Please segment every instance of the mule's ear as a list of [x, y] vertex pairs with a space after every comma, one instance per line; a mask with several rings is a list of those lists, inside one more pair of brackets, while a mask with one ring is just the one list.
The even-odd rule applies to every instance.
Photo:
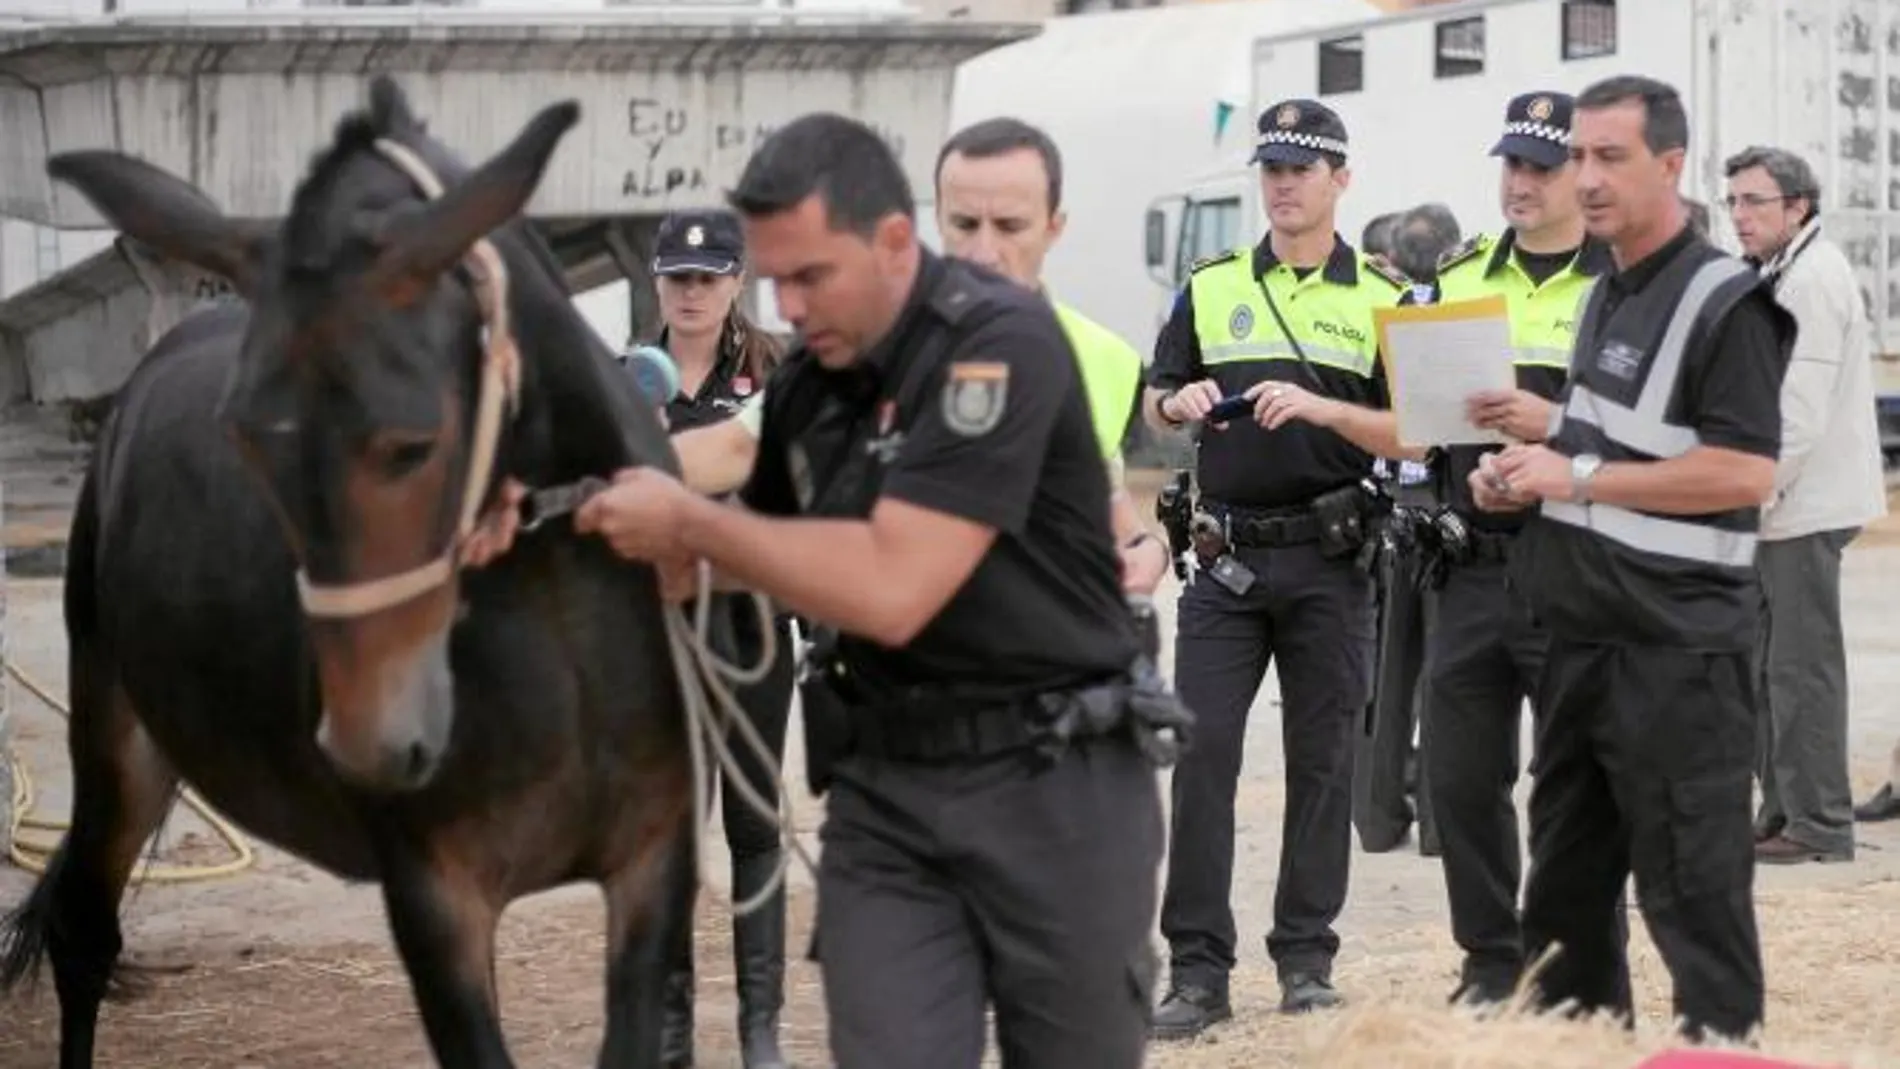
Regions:
[[110, 151], [83, 151], [54, 155], [46, 167], [52, 178], [74, 186], [112, 227], [162, 254], [227, 278], [241, 295], [249, 296], [254, 290], [265, 227], [228, 218], [196, 187], [162, 169], [132, 157]]
[[372, 119], [378, 129], [390, 135], [398, 135], [416, 129], [420, 126], [415, 117], [405, 94], [393, 78], [386, 74], [379, 74], [371, 83], [369, 95]]
[[382, 266], [393, 279], [434, 277], [461, 259], [475, 242], [519, 213], [530, 199], [559, 140], [578, 121], [580, 105], [570, 100], [549, 107], [536, 116], [511, 144], [438, 199], [392, 223]]

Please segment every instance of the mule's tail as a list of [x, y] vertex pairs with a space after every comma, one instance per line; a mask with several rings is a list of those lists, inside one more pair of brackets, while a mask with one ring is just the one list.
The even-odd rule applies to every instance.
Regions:
[[[50, 857], [45, 871], [26, 899], [0, 920], [0, 995], [37, 978], [58, 921], [60, 894], [70, 868], [70, 836]], [[64, 579], [64, 613], [70, 650], [94, 641], [97, 631], [96, 584], [93, 572], [98, 534], [96, 487], [99, 465], [96, 453], [79, 491], [67, 544], [67, 563]]]
[[5, 995], [25, 983], [36, 979], [47, 953], [53, 926], [56, 922], [58, 875], [65, 866], [65, 851], [63, 847], [54, 855], [45, 874], [35, 885], [25, 900], [7, 914], [0, 924], [0, 995]]

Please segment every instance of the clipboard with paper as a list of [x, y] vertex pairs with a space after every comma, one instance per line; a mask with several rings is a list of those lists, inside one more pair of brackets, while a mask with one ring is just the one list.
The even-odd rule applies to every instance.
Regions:
[[1476, 427], [1466, 418], [1466, 399], [1479, 392], [1515, 389], [1507, 300], [1501, 293], [1484, 297], [1426, 305], [1377, 308], [1374, 313], [1381, 354], [1392, 399], [1400, 443], [1408, 448], [1466, 444], [1496, 444], [1508, 441], [1503, 432]]

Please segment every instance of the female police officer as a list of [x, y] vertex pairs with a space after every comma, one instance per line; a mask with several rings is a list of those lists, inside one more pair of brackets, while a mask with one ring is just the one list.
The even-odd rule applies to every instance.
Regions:
[[[775, 341], [750, 322], [737, 303], [745, 251], [738, 220], [726, 212], [680, 211], [660, 222], [653, 264], [663, 328], [655, 343], [672, 357], [680, 372], [680, 391], [664, 407], [670, 430], [676, 432], [733, 418], [761, 386], [781, 355]], [[734, 920], [733, 941], [743, 1062], [746, 1069], [784, 1069], [777, 1041], [777, 1016], [783, 1001], [785, 899], [782, 888], [757, 910]], [[722, 816], [732, 860], [732, 893], [736, 902], [752, 898], [776, 873], [781, 851], [779, 830], [748, 806], [722, 772]], [[793, 683], [793, 647], [788, 616], [781, 614], [775, 622], [774, 663], [764, 679], [736, 691], [740, 704], [765, 741], [782, 757]], [[693, 969], [690, 925], [679, 928], [683, 938], [672, 948], [663, 1029], [663, 1063], [671, 1069], [692, 1065]], [[756, 664], [762, 646], [757, 617], [749, 597], [720, 597], [721, 627], [731, 627], [722, 655], [742, 665]], [[774, 798], [777, 768], [761, 769], [751, 747], [735, 746], [733, 754], [754, 790], [767, 799]]]

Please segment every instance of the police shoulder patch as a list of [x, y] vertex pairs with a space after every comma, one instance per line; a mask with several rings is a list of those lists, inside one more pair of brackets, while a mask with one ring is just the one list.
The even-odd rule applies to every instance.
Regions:
[[1241, 250], [1233, 249], [1221, 253], [1204, 257], [1195, 261], [1190, 268], [1190, 273], [1196, 273], [1206, 268], [1233, 260], [1241, 254]]
[[1408, 289], [1413, 283], [1411, 279], [1392, 265], [1377, 257], [1361, 257], [1362, 262], [1368, 271], [1400, 290]]
[[1477, 234], [1450, 249], [1440, 257], [1437, 267], [1441, 272], [1455, 265], [1469, 260], [1485, 252], [1491, 244], [1486, 234]]
[[955, 433], [968, 437], [975, 437], [988, 433], [999, 424], [1006, 408], [1009, 365], [999, 361], [966, 361], [949, 364], [946, 369], [941, 402], [941, 412], [945, 425]]

